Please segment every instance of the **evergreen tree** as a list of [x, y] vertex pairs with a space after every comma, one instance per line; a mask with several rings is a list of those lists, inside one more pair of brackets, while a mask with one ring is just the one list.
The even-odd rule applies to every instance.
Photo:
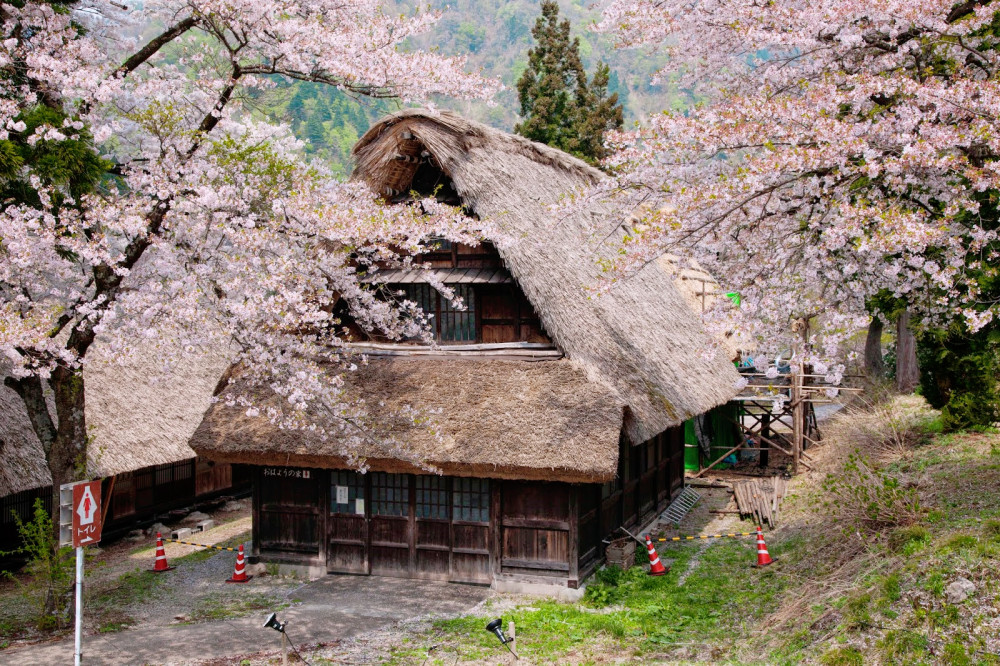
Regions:
[[546, 0], [541, 3], [542, 13], [531, 32], [538, 45], [528, 52], [529, 63], [517, 85], [522, 122], [515, 126], [515, 132], [527, 138], [559, 148], [596, 165], [605, 155], [603, 137], [607, 130], [621, 128], [623, 121], [622, 109], [616, 93], [608, 94], [610, 69], [601, 62], [589, 83], [579, 53], [579, 38], [571, 38], [569, 20], [559, 21], [559, 5], [553, 0]]

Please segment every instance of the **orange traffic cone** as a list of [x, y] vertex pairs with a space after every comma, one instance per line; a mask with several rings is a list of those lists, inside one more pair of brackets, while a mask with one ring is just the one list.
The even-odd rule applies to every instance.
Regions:
[[151, 571], [158, 572], [162, 572], [174, 569], [174, 567], [168, 566], [167, 558], [166, 558], [162, 535], [158, 531], [157, 536], [157, 545], [155, 557], [154, 567]]
[[239, 547], [233, 576], [225, 582], [234, 583], [245, 583], [249, 581], [252, 576], [248, 576], [245, 571], [244, 548], [243, 544], [240, 544]]
[[763, 537], [761, 526], [757, 526], [757, 562], [756, 566], [761, 567], [769, 565], [775, 561], [769, 554]]
[[648, 534], [646, 534], [646, 541], [650, 563], [650, 569], [647, 575], [658, 576], [666, 574], [668, 571], [664, 566], [660, 560], [657, 552], [654, 547]]

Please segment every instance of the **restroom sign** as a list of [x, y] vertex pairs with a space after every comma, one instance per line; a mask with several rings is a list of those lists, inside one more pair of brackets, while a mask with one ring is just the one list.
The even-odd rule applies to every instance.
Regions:
[[72, 510], [72, 546], [79, 547], [100, 542], [102, 525], [101, 516], [101, 480], [84, 483], [75, 484], [72, 489], [73, 493]]

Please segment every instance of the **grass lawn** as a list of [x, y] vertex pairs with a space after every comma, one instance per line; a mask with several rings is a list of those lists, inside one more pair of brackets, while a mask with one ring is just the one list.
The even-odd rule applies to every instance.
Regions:
[[[590, 581], [582, 602], [534, 601], [511, 608], [499, 602], [495, 615], [517, 624], [517, 651], [523, 663], [625, 663], [630, 662], [808, 664], [843, 666], [866, 664], [903, 664], [1000, 665], [1000, 436], [995, 432], [939, 434], [933, 421], [923, 421], [917, 443], [877, 466], [891, 486], [919, 496], [919, 517], [906, 526], [863, 527], [830, 508], [826, 473], [799, 477], [785, 505], [780, 528], [768, 536], [769, 551], [779, 561], [764, 570], [751, 567], [755, 557], [751, 539], [661, 544], [660, 557], [673, 565], [663, 577], [648, 577], [642, 567], [602, 570]], [[503, 648], [484, 628], [491, 616], [480, 614], [433, 622], [428, 629], [412, 634], [387, 651], [386, 660], [398, 664], [509, 663]], [[846, 451], [830, 448], [826, 468], [842, 486], [854, 481], [840, 466]], [[956, 585], [970, 585], [971, 593], [963, 600], [949, 592]]]

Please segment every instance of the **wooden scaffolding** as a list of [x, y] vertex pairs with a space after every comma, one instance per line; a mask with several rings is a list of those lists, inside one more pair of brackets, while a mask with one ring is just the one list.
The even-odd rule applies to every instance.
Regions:
[[808, 452], [809, 447], [818, 444], [822, 438], [816, 415], [816, 405], [838, 403], [830, 393], [857, 391], [861, 389], [827, 385], [823, 375], [811, 374], [806, 367], [805, 373], [800, 369], [766, 373], [741, 370], [741, 374], [748, 383], [732, 401], [738, 404], [738, 418], [732, 422], [742, 436], [739, 443], [698, 472], [694, 477], [699, 477], [738, 451], [758, 451], [760, 467], [768, 467], [772, 451], [779, 451], [791, 458], [791, 473], [798, 474], [801, 468], [811, 470], [815, 462]]

